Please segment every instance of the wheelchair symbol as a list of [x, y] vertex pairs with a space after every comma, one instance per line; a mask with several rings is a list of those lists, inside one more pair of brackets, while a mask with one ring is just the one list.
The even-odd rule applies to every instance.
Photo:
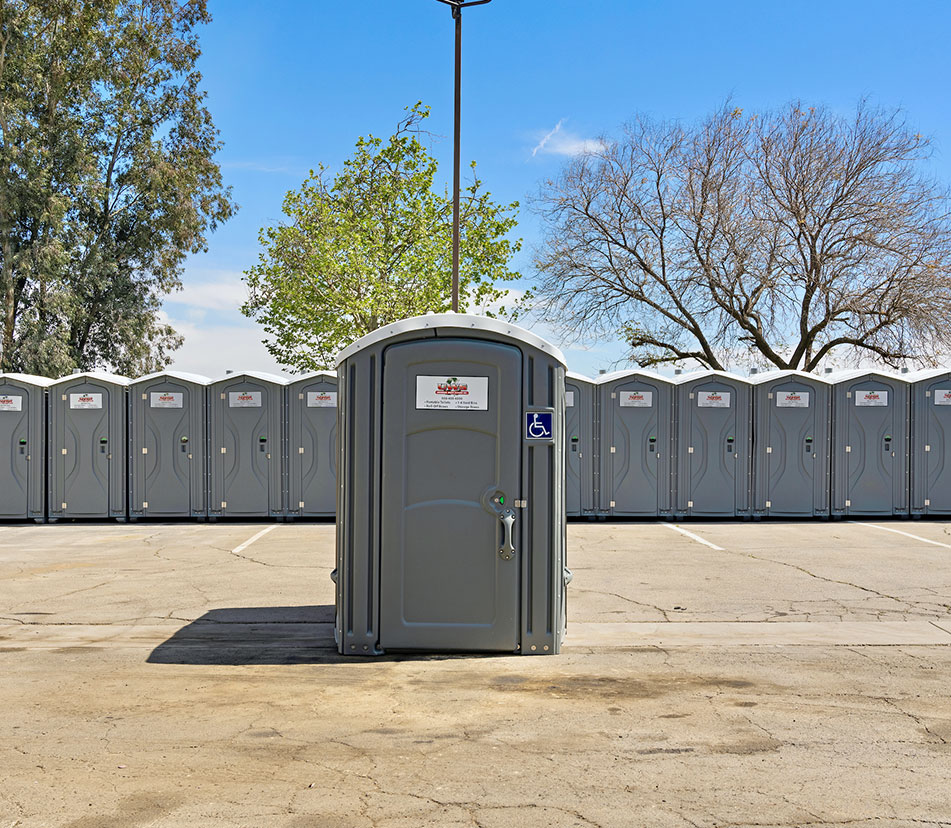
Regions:
[[525, 439], [546, 440], [552, 439], [552, 412], [527, 412], [525, 416]]

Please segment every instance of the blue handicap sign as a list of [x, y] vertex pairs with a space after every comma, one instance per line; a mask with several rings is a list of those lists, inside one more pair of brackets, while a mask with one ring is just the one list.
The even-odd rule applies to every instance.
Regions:
[[553, 412], [525, 412], [525, 439], [536, 440], [551, 440], [553, 437]]

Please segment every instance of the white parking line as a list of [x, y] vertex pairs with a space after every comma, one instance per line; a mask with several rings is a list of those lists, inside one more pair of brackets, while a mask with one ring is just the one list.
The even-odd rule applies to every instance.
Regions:
[[232, 554], [238, 554], [247, 548], [263, 536], [276, 529], [278, 524], [274, 524], [262, 530], [234, 549], [232, 550]]
[[944, 543], [932, 540], [893, 528], [870, 523], [855, 521], [848, 521], [853, 524], [877, 529], [897, 534], [920, 541], [924, 543], [930, 544], [945, 548], [951, 549], [951, 544]]
[[715, 550], [720, 551], [725, 551], [722, 547], [718, 546], [707, 540], [675, 524], [674, 524], [664, 522], [659, 524], [660, 525], [684, 535], [695, 541]]

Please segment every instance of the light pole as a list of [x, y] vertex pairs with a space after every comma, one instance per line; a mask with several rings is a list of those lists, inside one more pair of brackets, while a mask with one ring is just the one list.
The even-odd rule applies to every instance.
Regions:
[[462, 8], [486, 4], [492, 0], [438, 0], [451, 7], [453, 20], [455, 21], [455, 90], [454, 113], [454, 168], [453, 201], [453, 251], [452, 274], [452, 311], [459, 312], [459, 274], [460, 176], [460, 139], [461, 117], [461, 54], [462, 32]]

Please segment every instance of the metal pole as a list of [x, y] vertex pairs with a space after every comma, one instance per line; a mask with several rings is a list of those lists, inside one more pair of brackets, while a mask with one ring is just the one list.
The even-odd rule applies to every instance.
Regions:
[[452, 302], [452, 312], [459, 313], [459, 273], [460, 213], [460, 166], [461, 102], [461, 59], [462, 37], [462, 9], [454, 5], [452, 12], [455, 22], [455, 90], [454, 113], [454, 176], [453, 217]]

